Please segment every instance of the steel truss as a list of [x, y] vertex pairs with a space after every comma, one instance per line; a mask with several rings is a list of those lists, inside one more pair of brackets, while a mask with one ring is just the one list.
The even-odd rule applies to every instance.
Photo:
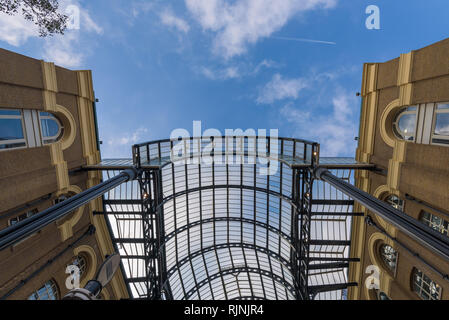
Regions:
[[[115, 199], [111, 197], [105, 200], [106, 205], [131, 205], [141, 204], [143, 236], [134, 238], [135, 243], [143, 244], [145, 254], [124, 256], [129, 259], [145, 259], [145, 277], [129, 277], [128, 283], [143, 283], [148, 287], [146, 295], [140, 294], [140, 298], [157, 299], [214, 299], [218, 298], [237, 299], [259, 298], [264, 299], [312, 299], [319, 292], [340, 290], [341, 283], [338, 287], [322, 284], [319, 288], [310, 284], [310, 270], [321, 273], [342, 271], [348, 268], [349, 261], [357, 261], [328, 248], [349, 247], [349, 240], [330, 240], [312, 239], [311, 226], [314, 221], [323, 221], [329, 215], [336, 219], [346, 219], [354, 215], [350, 210], [334, 212], [325, 209], [312, 211], [313, 206], [324, 208], [354, 205], [351, 199], [313, 198], [314, 168], [319, 162], [319, 144], [293, 139], [280, 139], [278, 153], [280, 176], [268, 177], [261, 183], [256, 173], [260, 166], [255, 165], [216, 165], [214, 161], [210, 166], [171, 163], [168, 156], [175, 143], [169, 139], [133, 146], [133, 164], [143, 172], [138, 178], [141, 199]], [[234, 274], [239, 274], [237, 296], [233, 296], [225, 291]], [[249, 157], [248, 137], [234, 137], [233, 145], [240, 139], [241, 145], [240, 156]], [[133, 221], [135, 212], [113, 212], [117, 221]], [[224, 150], [213, 150], [214, 155], [237, 157], [238, 152], [228, 153]], [[310, 256], [310, 246], [324, 248], [323, 254]], [[218, 239], [220, 232], [226, 232], [226, 241], [222, 242]], [[191, 237], [201, 237], [201, 245], [197, 246]], [[115, 239], [118, 243], [132, 242], [130, 238]], [[269, 153], [271, 144], [269, 137], [265, 143]], [[212, 260], [219, 266], [216, 270], [211, 267]], [[270, 240], [275, 241], [277, 248], [270, 247]], [[272, 221], [272, 215], [279, 216], [277, 223]], [[209, 245], [205, 245], [205, 237], [211, 237]], [[189, 147], [195, 144], [195, 138], [191, 138]], [[199, 148], [203, 147], [202, 141], [196, 141]], [[220, 209], [226, 211], [225, 216], [219, 214]], [[260, 219], [264, 209], [266, 218]], [[113, 164], [108, 163], [108, 168], [114, 168]], [[248, 214], [246, 207], [254, 213]], [[247, 231], [251, 233], [251, 237], [246, 236]], [[193, 218], [194, 213], [200, 217]], [[191, 184], [194, 179], [197, 183]]]
[[[94, 215], [104, 215], [114, 243], [122, 256], [122, 270], [132, 297], [138, 299], [224, 299], [228, 300], [291, 299], [344, 299], [343, 290], [358, 284], [347, 282], [346, 274], [349, 264], [359, 262], [359, 257], [349, 257], [350, 242], [348, 227], [353, 216], [359, 217], [364, 214], [352, 211], [355, 200], [449, 262], [449, 240], [437, 232], [420, 224], [410, 217], [351, 185], [351, 169], [374, 169], [372, 165], [356, 163], [352, 160], [324, 158], [320, 164], [319, 144], [302, 140], [278, 138], [274, 144], [270, 137], [223, 137], [225, 144], [217, 144], [218, 138], [206, 138], [192, 138], [180, 141], [191, 154], [182, 160], [193, 160], [207, 150], [214, 160], [206, 165], [196, 161], [179, 165], [171, 158], [175, 141], [163, 140], [133, 146], [133, 160], [110, 160], [95, 166], [87, 166], [85, 170], [104, 170], [108, 179], [100, 184], [0, 232], [0, 251], [11, 246], [92, 200], [103, 195], [104, 212], [94, 212]], [[268, 168], [277, 163], [279, 169], [274, 175], [258, 176], [257, 171]], [[265, 159], [265, 165], [234, 161], [260, 157]], [[217, 160], [230, 158], [232, 162], [223, 164]]]

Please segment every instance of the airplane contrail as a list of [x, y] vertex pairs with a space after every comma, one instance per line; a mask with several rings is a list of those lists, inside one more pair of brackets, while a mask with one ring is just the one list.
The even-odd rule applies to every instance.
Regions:
[[279, 37], [275, 36], [270, 38], [281, 40], [293, 41], [302, 42], [318, 43], [323, 44], [335, 45], [338, 43], [334, 42], [325, 41], [309, 39], [299, 38], [283, 37]]

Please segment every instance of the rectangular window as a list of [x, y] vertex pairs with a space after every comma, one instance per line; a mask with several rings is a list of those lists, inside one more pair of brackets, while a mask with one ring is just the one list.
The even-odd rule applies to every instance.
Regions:
[[0, 112], [0, 150], [26, 147], [26, 142], [22, 114], [21, 110], [12, 110], [2, 109]]
[[445, 235], [449, 235], [449, 222], [439, 217], [424, 211], [421, 215], [421, 216], [420, 220], [425, 224], [435, 230]]
[[424, 300], [440, 300], [441, 294], [441, 287], [421, 271], [417, 269], [414, 269], [413, 276], [413, 288], [420, 298]]
[[445, 145], [449, 144], [449, 104], [437, 104], [435, 110], [433, 129], [432, 136], [432, 143], [439, 144], [445, 144]]
[[9, 220], [9, 225], [11, 226], [16, 224], [38, 213], [38, 211], [37, 209], [33, 209], [16, 217]]

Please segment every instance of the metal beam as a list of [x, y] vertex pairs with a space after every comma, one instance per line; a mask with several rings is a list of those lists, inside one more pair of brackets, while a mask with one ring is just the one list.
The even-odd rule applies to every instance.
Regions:
[[449, 237], [427, 227], [419, 221], [397, 209], [348, 183], [337, 177], [324, 168], [317, 168], [314, 173], [316, 177], [328, 183], [358, 202], [369, 210], [382, 218], [408, 236], [449, 262]]
[[312, 257], [308, 259], [311, 261], [316, 261], [341, 262], [360, 262], [360, 258], [336, 258], [318, 257]]
[[217, 273], [210, 276], [199, 282], [198, 285], [189, 290], [184, 298], [186, 301], [197, 291], [202, 287], [211, 281], [224, 276], [237, 273], [254, 273], [263, 275], [271, 279], [280, 284], [284, 287], [295, 297], [296, 295], [295, 288], [289, 283], [277, 275], [269, 271], [257, 268], [251, 267], [238, 267], [234, 268], [230, 268]]
[[137, 177], [137, 170], [133, 169], [124, 171], [118, 175], [108, 180], [82, 192], [39, 213], [20, 222], [1, 231], [0, 232], [0, 251], [5, 249], [17, 243], [23, 239], [41, 230], [45, 227], [67, 215], [93, 200], [101, 196], [105, 193], [123, 183], [128, 181], [133, 180]]
[[320, 293], [334, 291], [346, 289], [350, 287], [358, 286], [358, 282], [352, 282], [350, 283], [346, 283], [334, 284], [324, 285], [310, 286], [308, 287], [309, 293], [313, 299], [316, 295]]
[[315, 240], [310, 240], [310, 244], [312, 245], [325, 246], [349, 246], [351, 243], [351, 241], [341, 240], [325, 240], [313, 239]]
[[351, 206], [349, 205], [354, 205], [354, 201], [352, 200], [341, 200], [323, 199], [313, 199], [312, 201], [312, 205], [346, 205]]
[[309, 264], [309, 270], [314, 270], [333, 269], [347, 268], [349, 267], [349, 263], [347, 262], [334, 262], [336, 263], [332, 263], [314, 264]]
[[363, 217], [365, 213], [361, 212], [312, 212], [312, 216], [338, 216], [357, 217]]
[[209, 223], [224, 222], [235, 222], [251, 224], [264, 228], [278, 235], [290, 243], [293, 243], [291, 237], [280, 230], [274, 227], [262, 222], [256, 221], [250, 219], [235, 217], [221, 217], [219, 218], [213, 218], [205, 219], [193, 222], [185, 225], [165, 236], [163, 243], [165, 245], [169, 241], [176, 235], [196, 226], [205, 224]]

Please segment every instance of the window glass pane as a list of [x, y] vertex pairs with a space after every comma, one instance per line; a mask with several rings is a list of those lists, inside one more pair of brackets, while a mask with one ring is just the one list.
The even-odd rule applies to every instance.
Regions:
[[0, 116], [2, 115], [6, 115], [11, 116], [9, 115], [20, 116], [21, 114], [21, 112], [17, 110], [1, 110], [0, 108]]
[[437, 110], [449, 109], [449, 104], [438, 104], [437, 106]]
[[26, 147], [26, 143], [24, 141], [23, 143], [7, 144], [0, 144], [0, 150], [11, 149], [15, 148]]
[[440, 300], [441, 287], [435, 282], [426, 275], [419, 270], [415, 269], [413, 273], [413, 286], [414, 290], [422, 299], [427, 300]]
[[43, 119], [41, 120], [42, 134], [44, 138], [51, 137], [53, 137], [57, 135], [59, 131], [59, 126], [57, 122], [55, 120], [51, 119]]
[[433, 132], [437, 135], [449, 136], [449, 113], [437, 113], [436, 116], [435, 131]]
[[29, 296], [28, 300], [58, 300], [59, 296], [58, 295], [57, 286], [55, 282], [51, 280], [50, 280], [37, 290]]
[[405, 139], [408, 140], [413, 138], [414, 137], [415, 129], [416, 118], [416, 114], [406, 114], [402, 116], [401, 116], [398, 123], [399, 131], [403, 134]]
[[21, 119], [0, 119], [0, 144], [2, 142], [1, 141], [10, 140], [15, 140], [24, 139], [24, 135], [23, 130], [22, 123]]

